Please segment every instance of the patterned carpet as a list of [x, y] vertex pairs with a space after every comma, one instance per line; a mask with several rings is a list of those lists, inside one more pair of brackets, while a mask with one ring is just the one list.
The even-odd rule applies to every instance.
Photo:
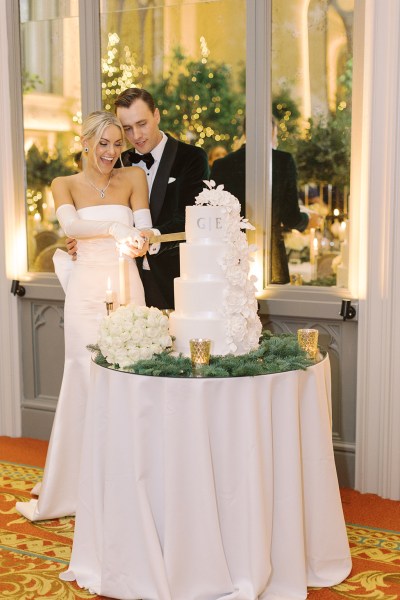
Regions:
[[24, 600], [46, 597], [61, 600], [70, 600], [97, 597], [59, 579], [59, 573], [65, 570], [69, 562], [73, 534], [74, 518], [68, 518], [31, 524], [15, 511], [15, 501], [31, 498], [29, 492], [37, 481], [41, 480], [42, 472], [40, 468], [0, 461], [0, 597]]
[[[69, 518], [32, 524], [15, 512], [15, 501], [30, 498], [30, 491], [36, 482], [41, 479], [43, 469], [22, 463], [31, 462], [43, 465], [47, 444], [36, 440], [14, 440], [0, 437], [0, 599], [36, 600], [42, 598], [58, 600], [70, 600], [90, 598], [97, 599], [101, 598], [79, 589], [76, 585], [62, 581], [57, 577], [68, 565], [72, 543], [74, 519]], [[363, 495], [351, 490], [342, 490], [342, 499], [353, 560], [353, 569], [347, 581], [328, 589], [309, 589], [308, 600], [338, 600], [342, 598], [357, 600], [397, 600], [400, 596], [400, 503], [385, 500], [369, 494]], [[9, 460], [1, 460], [3, 456]]]

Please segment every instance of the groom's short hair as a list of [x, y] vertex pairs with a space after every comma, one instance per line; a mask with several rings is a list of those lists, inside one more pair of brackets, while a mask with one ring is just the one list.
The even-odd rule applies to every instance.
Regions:
[[119, 107], [124, 108], [129, 108], [136, 100], [140, 99], [144, 101], [148, 106], [152, 113], [154, 113], [156, 108], [155, 102], [153, 96], [147, 90], [140, 88], [128, 88], [120, 93], [116, 99], [114, 103], [115, 112]]

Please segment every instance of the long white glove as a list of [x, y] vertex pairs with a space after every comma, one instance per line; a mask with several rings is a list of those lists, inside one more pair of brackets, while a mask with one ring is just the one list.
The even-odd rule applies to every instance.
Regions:
[[82, 239], [92, 237], [104, 237], [111, 236], [120, 244], [130, 242], [139, 248], [143, 246], [144, 240], [136, 228], [117, 222], [88, 220], [80, 218], [78, 213], [74, 206], [70, 204], [64, 204], [57, 209], [56, 215], [61, 226], [67, 236], [78, 239]]
[[[151, 230], [153, 233], [153, 235], [160, 235], [160, 231], [152, 227], [151, 215], [149, 209], [139, 209], [133, 212], [134, 219], [134, 223], [137, 228], [141, 230]], [[149, 250], [149, 254], [156, 254], [159, 252], [161, 244], [158, 242], [150, 245]], [[146, 257], [144, 261], [147, 261]]]
[[134, 224], [137, 229], [142, 230], [148, 230], [152, 229], [152, 223], [150, 211], [147, 207], [146, 209], [140, 209], [133, 211]]

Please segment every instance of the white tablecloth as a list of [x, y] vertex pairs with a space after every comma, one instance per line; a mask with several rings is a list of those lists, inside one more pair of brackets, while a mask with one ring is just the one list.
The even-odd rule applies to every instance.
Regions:
[[345, 579], [352, 567], [339, 493], [331, 439], [330, 362], [326, 359], [304, 371], [230, 379], [180, 379], [137, 376], [92, 365], [91, 390], [87, 412], [74, 543], [69, 570], [63, 577], [102, 595], [129, 600], [267, 600], [306, 599], [307, 586], [331, 586]]

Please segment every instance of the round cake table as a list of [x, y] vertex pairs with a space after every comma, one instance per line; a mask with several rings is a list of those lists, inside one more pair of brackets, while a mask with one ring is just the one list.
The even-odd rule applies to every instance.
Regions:
[[210, 379], [181, 379], [140, 376], [107, 369], [93, 363], [91, 369], [91, 390], [87, 408], [74, 542], [69, 570], [61, 576], [100, 595], [129, 600], [270, 600], [306, 599], [308, 586], [331, 586], [344, 580], [350, 572], [351, 562], [334, 461], [331, 433], [330, 361], [326, 358], [306, 370], [253, 377]]

